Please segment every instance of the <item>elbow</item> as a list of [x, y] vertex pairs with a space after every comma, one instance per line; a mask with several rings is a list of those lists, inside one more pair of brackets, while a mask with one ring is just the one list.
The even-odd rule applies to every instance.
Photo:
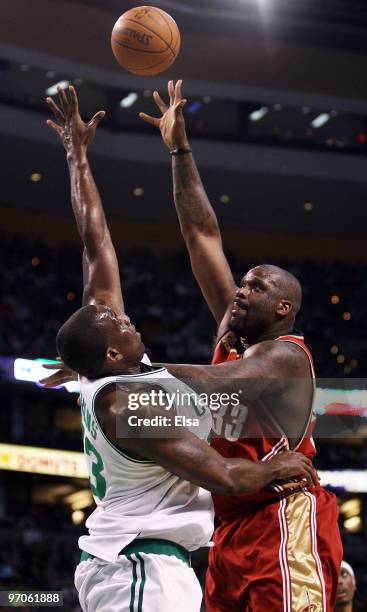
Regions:
[[218, 226], [210, 220], [206, 221], [208, 222], [204, 222], [199, 226], [194, 225], [196, 224], [191, 223], [185, 224], [181, 223], [181, 232], [183, 237], [186, 244], [191, 247], [195, 247], [201, 244], [201, 239], [208, 239], [214, 241], [218, 243], [218, 245], [222, 245], [222, 241], [220, 231]]

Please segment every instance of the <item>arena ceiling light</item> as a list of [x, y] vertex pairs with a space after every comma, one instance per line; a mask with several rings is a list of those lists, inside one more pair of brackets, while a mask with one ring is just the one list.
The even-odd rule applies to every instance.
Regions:
[[326, 124], [331, 118], [331, 115], [328, 113], [321, 113], [321, 114], [316, 117], [316, 118], [312, 120], [311, 125], [314, 128], [320, 128]]
[[66, 80], [62, 80], [47, 88], [46, 91], [46, 95], [49, 96], [53, 96], [57, 94], [58, 92], [58, 88], [64, 89], [64, 90], [69, 86], [70, 82]]
[[137, 100], [139, 96], [138, 93], [134, 92], [130, 92], [125, 98], [121, 99], [120, 103], [120, 107], [124, 108], [128, 108], [132, 106]]
[[250, 113], [249, 116], [250, 121], [257, 122], [255, 121], [259, 121], [264, 117], [265, 117], [268, 112], [268, 108], [265, 106], [262, 107]]

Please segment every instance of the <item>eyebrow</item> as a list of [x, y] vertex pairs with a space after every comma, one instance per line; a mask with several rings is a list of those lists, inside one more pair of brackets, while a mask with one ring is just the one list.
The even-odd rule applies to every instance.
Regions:
[[241, 284], [245, 282], [251, 283], [256, 282], [260, 283], [261, 284], [266, 284], [266, 281], [263, 281], [265, 280], [259, 277], [255, 276], [249, 279], [246, 279], [245, 277], [241, 280]]

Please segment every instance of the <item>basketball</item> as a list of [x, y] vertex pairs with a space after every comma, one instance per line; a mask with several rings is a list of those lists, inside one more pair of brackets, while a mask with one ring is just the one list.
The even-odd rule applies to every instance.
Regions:
[[116, 22], [112, 30], [111, 43], [113, 54], [120, 65], [129, 72], [140, 75], [154, 75], [162, 72], [170, 67], [176, 59], [180, 49], [180, 33], [176, 23], [170, 15], [159, 8], [148, 6], [143, 6], [131, 9], [124, 13]]

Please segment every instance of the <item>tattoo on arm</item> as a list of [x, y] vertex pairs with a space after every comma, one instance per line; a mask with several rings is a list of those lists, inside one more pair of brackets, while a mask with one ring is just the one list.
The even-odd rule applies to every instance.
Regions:
[[195, 228], [201, 232], [210, 233], [219, 233], [219, 229], [217, 219], [206, 193], [203, 185], [192, 154], [188, 154], [183, 156], [173, 156], [173, 162], [172, 166], [174, 189], [174, 200], [182, 231]]

